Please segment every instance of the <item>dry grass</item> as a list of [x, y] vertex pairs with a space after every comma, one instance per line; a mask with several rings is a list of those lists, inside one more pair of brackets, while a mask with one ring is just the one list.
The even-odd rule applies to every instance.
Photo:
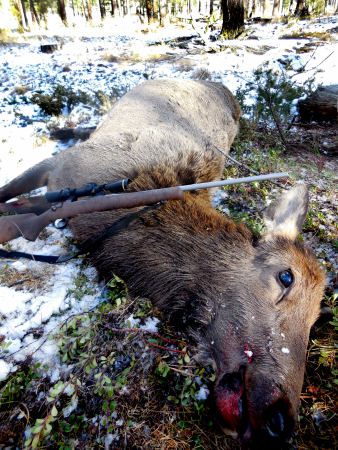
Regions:
[[111, 53], [107, 52], [105, 52], [103, 56], [100, 58], [103, 60], [112, 63], [120, 62], [120, 58], [116, 56]]
[[11, 95], [23, 95], [27, 92], [32, 90], [32, 88], [26, 85], [22, 86], [16, 86], [11, 93]]
[[172, 61], [176, 59], [175, 55], [165, 54], [151, 54], [146, 57], [146, 61], [150, 63], [157, 63], [167, 61]]
[[201, 67], [203, 68], [196, 69], [192, 75], [191, 78], [195, 80], [207, 80], [212, 81], [212, 76], [208, 69]]
[[67, 129], [71, 129], [75, 128], [77, 124], [73, 117], [71, 116], [70, 116], [65, 120], [64, 127]]
[[54, 272], [54, 268], [44, 266], [33, 271], [30, 269], [19, 271], [14, 269], [9, 265], [5, 265], [0, 271], [0, 286], [12, 287], [16, 290], [22, 291], [23, 289], [27, 292], [38, 293], [44, 291], [53, 272]]
[[194, 67], [195, 63], [194, 63], [189, 59], [181, 59], [175, 64], [176, 70], [182, 73], [183, 72], [188, 72], [194, 69]]
[[324, 41], [332, 41], [332, 37], [331, 37], [329, 32], [307, 32], [299, 31], [291, 34], [287, 34], [280, 37], [279, 39], [312, 39], [316, 38], [321, 40]]

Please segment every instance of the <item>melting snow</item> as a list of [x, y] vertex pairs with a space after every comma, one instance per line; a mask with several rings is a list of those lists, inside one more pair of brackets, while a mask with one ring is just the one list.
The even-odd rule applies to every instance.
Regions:
[[287, 348], [283, 347], [281, 350], [283, 353], [288, 354], [290, 353], [290, 350]]
[[209, 390], [206, 388], [202, 386], [199, 391], [199, 392], [195, 394], [195, 399], [198, 400], [206, 400], [209, 394]]
[[4, 361], [2, 360], [0, 360], [0, 381], [3, 381], [7, 376], [11, 369], [10, 365]]
[[146, 322], [144, 325], [140, 326], [140, 329], [149, 330], [147, 331], [158, 332], [157, 325], [159, 322], [160, 321], [156, 318], [147, 318]]

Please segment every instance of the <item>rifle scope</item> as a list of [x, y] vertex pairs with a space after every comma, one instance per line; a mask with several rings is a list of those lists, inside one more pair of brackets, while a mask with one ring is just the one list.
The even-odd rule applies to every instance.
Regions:
[[127, 186], [130, 181], [129, 179], [124, 179], [112, 183], [99, 186], [92, 182], [81, 188], [77, 189], [73, 189], [67, 188], [62, 190], [56, 191], [52, 191], [45, 193], [45, 197], [48, 202], [51, 203], [63, 202], [69, 200], [75, 200], [80, 197], [89, 196], [104, 195], [104, 191], [108, 191], [111, 193], [116, 193], [125, 192]]

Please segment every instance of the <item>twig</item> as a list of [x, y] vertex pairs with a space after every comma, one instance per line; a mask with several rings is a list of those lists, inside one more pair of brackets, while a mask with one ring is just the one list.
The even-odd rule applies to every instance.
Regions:
[[307, 65], [311, 60], [314, 56], [318, 48], [317, 46], [314, 51], [308, 60], [305, 64], [305, 65], [301, 67], [298, 71], [299, 72], [303, 72], [301, 73], [305, 72], [305, 69]]
[[15, 282], [7, 286], [8, 288], [9, 286], [9, 288], [27, 281], [32, 281], [37, 279], [42, 278], [42, 276], [38, 276], [38, 277], [29, 278], [25, 278]]
[[178, 369], [175, 368], [170, 365], [168, 365], [171, 370], [178, 372], [186, 376], [198, 377], [200, 375], [191, 374], [193, 373], [188, 373], [182, 370]]
[[155, 344], [146, 339], [145, 339], [147, 343], [153, 347], [154, 347], [165, 350], [172, 352], [174, 352], [182, 354], [186, 354], [187, 352], [174, 349], [172, 349], [162, 346]]
[[189, 405], [183, 405], [183, 398], [185, 390], [187, 386], [188, 380], [189, 382], [188, 377], [185, 381], [184, 385], [182, 389], [181, 396], [181, 405], [184, 406], [188, 406], [192, 403], [190, 401]]
[[[216, 145], [214, 145], [216, 149], [220, 151], [224, 156], [236, 164], [243, 167], [244, 168], [250, 172], [256, 175], [261, 175], [259, 172], [252, 169], [248, 166], [236, 160], [232, 157], [230, 156], [219, 147]], [[280, 183], [272, 180], [267, 180], [281, 188], [285, 189], [289, 189]]]
[[[111, 331], [120, 332], [146, 332], [158, 337], [159, 338], [162, 340], [171, 344], [174, 345], [174, 342], [161, 336], [161, 335], [156, 332], [151, 331], [149, 330], [137, 328], [133, 328], [121, 329], [109, 327], [107, 324], [105, 327]], [[189, 346], [185, 343], [184, 342], [185, 347], [189, 348]]]
[[290, 130], [294, 123], [296, 116], [297, 115], [294, 115], [287, 128], [286, 131], [290, 131]]
[[302, 71], [302, 70], [299, 71], [295, 74], [290, 77], [291, 78], [300, 74], [304, 74], [305, 73], [316, 69], [331, 56], [334, 52], [334, 51], [329, 55], [322, 61], [316, 66], [315, 67], [311, 69], [305, 70]]
[[216, 443], [211, 439], [210, 438], [198, 425], [197, 426], [195, 422], [193, 422], [193, 425], [203, 434], [216, 449], [218, 449], [218, 447]]
[[22, 115], [23, 114], [17, 114], [17, 117], [19, 117], [29, 123], [39, 122], [44, 123], [48, 122], [46, 120], [38, 119], [32, 119]]
[[280, 127], [280, 125], [276, 117], [274, 112], [270, 93], [269, 94], [269, 104], [271, 112], [272, 115], [275, 123], [279, 132], [283, 142], [285, 146], [286, 149], [288, 144]]

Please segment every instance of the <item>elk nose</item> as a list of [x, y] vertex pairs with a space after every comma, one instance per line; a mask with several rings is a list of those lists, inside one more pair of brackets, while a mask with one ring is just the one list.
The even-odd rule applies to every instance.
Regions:
[[287, 399], [280, 398], [276, 403], [270, 406], [266, 412], [265, 429], [270, 438], [275, 439], [285, 439], [290, 438], [295, 425], [295, 420], [291, 411], [291, 405]]

